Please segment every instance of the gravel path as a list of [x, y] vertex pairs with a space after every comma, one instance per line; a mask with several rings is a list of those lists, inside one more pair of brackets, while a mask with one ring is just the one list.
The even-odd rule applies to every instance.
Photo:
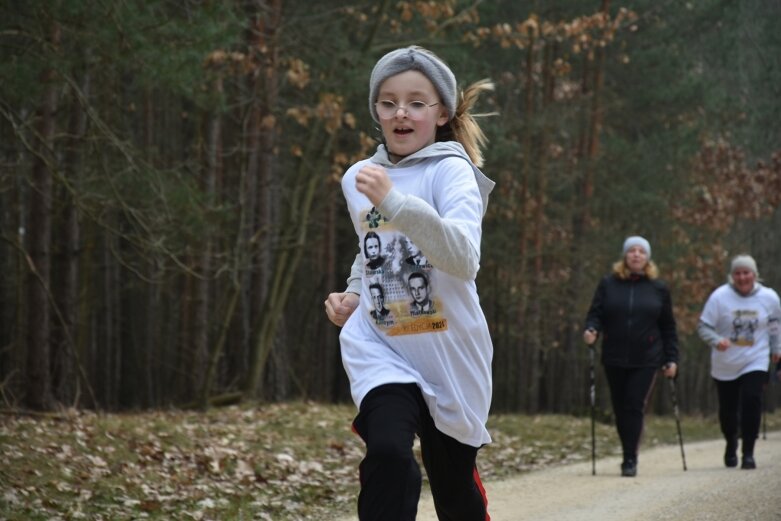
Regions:
[[[688, 471], [683, 471], [679, 445], [640, 451], [638, 477], [622, 478], [619, 474], [619, 458], [608, 458], [597, 460], [597, 476], [591, 476], [591, 461], [529, 473], [507, 480], [485, 483], [492, 521], [616, 521], [620, 520], [731, 521], [760, 521], [781, 520], [781, 432], [770, 432], [766, 440], [758, 439], [755, 454], [758, 468], [752, 471], [725, 468], [722, 463], [724, 443], [720, 440], [685, 444], [685, 452]], [[418, 521], [436, 521], [430, 496], [424, 495], [420, 503]], [[355, 516], [342, 521], [356, 521]]]

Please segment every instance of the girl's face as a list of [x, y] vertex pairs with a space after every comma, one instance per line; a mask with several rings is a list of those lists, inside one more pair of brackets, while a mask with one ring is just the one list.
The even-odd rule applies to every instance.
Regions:
[[640, 246], [632, 246], [626, 251], [625, 260], [626, 264], [632, 273], [640, 273], [644, 270], [646, 265], [648, 262], [648, 253]]
[[734, 286], [739, 293], [743, 295], [748, 295], [753, 290], [756, 279], [755, 273], [750, 269], [742, 267], [738, 267], [732, 271], [732, 277]]
[[[435, 142], [436, 128], [448, 122], [447, 110], [439, 100], [435, 87], [425, 75], [417, 71], [411, 70], [390, 77], [381, 84], [377, 99], [381, 127], [389, 152], [395, 156], [406, 157]], [[383, 114], [380, 105], [391, 107], [394, 103], [397, 109], [390, 115]], [[390, 157], [395, 164], [399, 157]], [[414, 106], [412, 113], [406, 107]]]

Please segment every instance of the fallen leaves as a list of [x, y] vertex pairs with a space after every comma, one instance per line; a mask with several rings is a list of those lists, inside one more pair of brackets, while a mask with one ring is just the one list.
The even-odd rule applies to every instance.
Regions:
[[[325, 405], [309, 403], [290, 403], [214, 410], [204, 413], [175, 411], [98, 415], [86, 412], [69, 415], [67, 420], [5, 416], [0, 421], [0, 520], [44, 519], [51, 520], [81, 519], [115, 521], [134, 519], [197, 520], [262, 520], [289, 521], [330, 519], [355, 510], [358, 488], [358, 465], [364, 453], [363, 442], [349, 430], [355, 411], [352, 405]], [[479, 452], [478, 465], [483, 480], [498, 479], [528, 471], [590, 458], [590, 419], [559, 415], [492, 415], [488, 426], [494, 441]], [[675, 430], [669, 418], [648, 421], [648, 444], [675, 443]], [[612, 424], [597, 423], [597, 446], [600, 457], [620, 451]], [[711, 436], [718, 436], [718, 421], [702, 421], [700, 430]], [[686, 420], [687, 437], [695, 439], [693, 420]], [[768, 415], [771, 428], [781, 422]]]
[[363, 450], [360, 440], [348, 430], [355, 410], [344, 406], [270, 405], [255, 409], [240, 408], [220, 409], [205, 414], [176, 411], [126, 415], [77, 414], [68, 421], [6, 417], [0, 425], [0, 458], [16, 471], [12, 474], [0, 474], [0, 519], [30, 519], [33, 515], [48, 519], [242, 519], [320, 519], [323, 513], [353, 503], [357, 487], [357, 465]]

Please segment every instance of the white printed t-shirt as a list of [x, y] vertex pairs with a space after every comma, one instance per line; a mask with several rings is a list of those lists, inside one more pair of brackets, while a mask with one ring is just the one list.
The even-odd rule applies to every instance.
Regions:
[[771, 327], [776, 327], [777, 322], [771, 323], [771, 319], [778, 320], [781, 310], [777, 293], [772, 289], [757, 283], [753, 292], [746, 296], [740, 294], [728, 284], [722, 285], [711, 294], [704, 307], [700, 320], [715, 330], [717, 334], [730, 340], [730, 347], [724, 351], [711, 350], [711, 376], [716, 379], [726, 381], [733, 380], [751, 371], [768, 371], [770, 349], [769, 344]]
[[[492, 183], [473, 166], [458, 143], [434, 143], [394, 165], [389, 162], [382, 145], [374, 157], [354, 164], [342, 178], [342, 187], [361, 250], [355, 264], [361, 275], [360, 304], [345, 324], [340, 335], [342, 359], [350, 382], [353, 399], [358, 406], [371, 389], [387, 383], [415, 383], [419, 386], [438, 429], [465, 444], [478, 447], [491, 441], [485, 425], [491, 401], [492, 382], [491, 377], [492, 343], [476, 290], [475, 278], [479, 265], [482, 214]], [[394, 187], [378, 209], [355, 188], [355, 176], [362, 166], [372, 161], [386, 168]]]

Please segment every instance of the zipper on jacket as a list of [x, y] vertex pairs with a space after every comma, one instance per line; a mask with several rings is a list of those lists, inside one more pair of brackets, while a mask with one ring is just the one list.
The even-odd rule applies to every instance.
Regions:
[[[631, 338], [633, 315], [634, 297], [634, 293], [636, 282], [633, 278], [630, 281], [630, 287], [628, 308], [627, 323], [627, 339]], [[625, 363], [629, 364], [631, 358], [629, 350], [625, 350], [624, 354], [625, 358]]]
[[632, 325], [632, 320], [634, 297], [635, 282], [633, 279], [630, 283], [630, 289], [628, 310], [627, 325], [627, 331], [628, 335], [631, 331]]

